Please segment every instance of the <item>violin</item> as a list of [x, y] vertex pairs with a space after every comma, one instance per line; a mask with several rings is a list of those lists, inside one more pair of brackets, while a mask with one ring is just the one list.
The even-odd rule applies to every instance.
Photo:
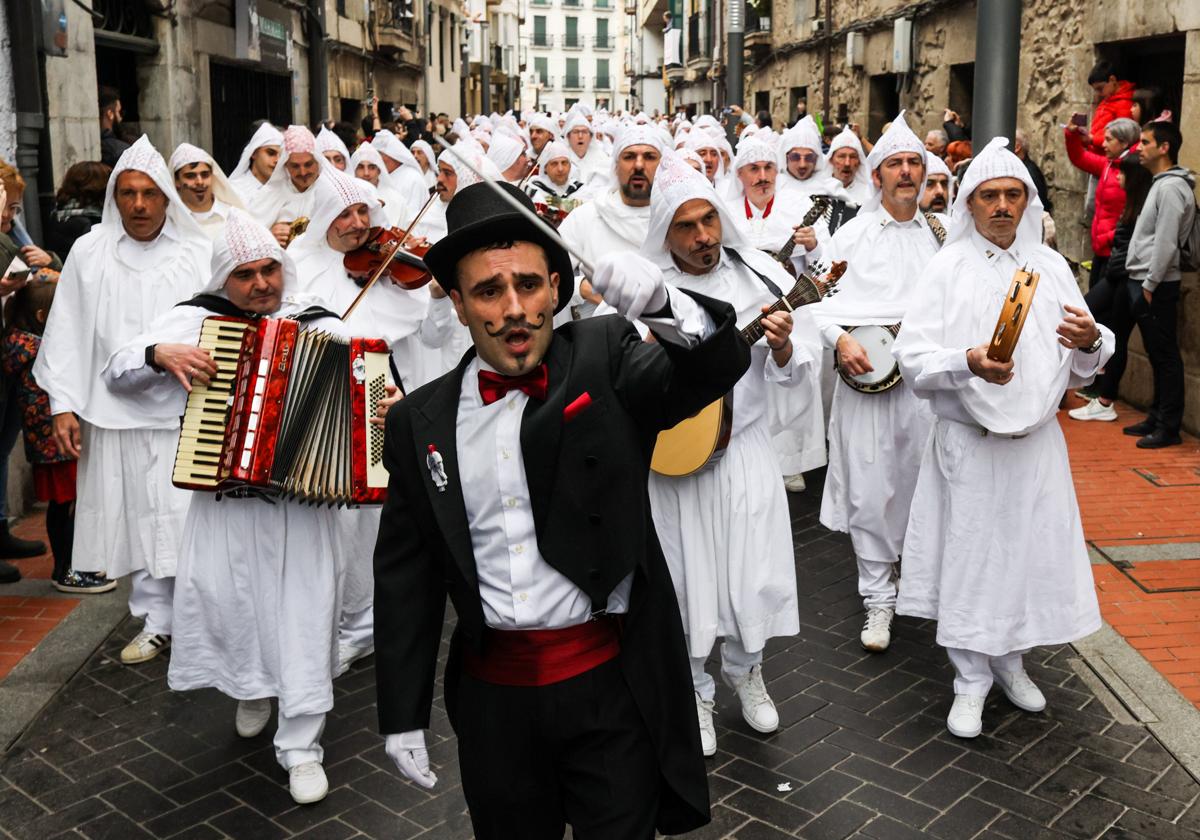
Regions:
[[371, 276], [383, 266], [387, 276], [396, 284], [408, 290], [415, 290], [427, 284], [432, 278], [422, 258], [428, 250], [428, 245], [404, 244], [409, 238], [408, 231], [396, 228], [375, 227], [371, 229], [369, 238], [364, 245], [344, 255], [343, 264], [347, 272], [361, 276]]
[[358, 275], [370, 275], [361, 290], [340, 319], [346, 321], [369, 290], [385, 272], [398, 285], [410, 291], [421, 288], [433, 279], [422, 258], [430, 246], [405, 247], [412, 231], [437, 197], [436, 187], [430, 187], [428, 199], [406, 230], [399, 230], [395, 228], [372, 228], [367, 243], [344, 256], [343, 265], [347, 272]]

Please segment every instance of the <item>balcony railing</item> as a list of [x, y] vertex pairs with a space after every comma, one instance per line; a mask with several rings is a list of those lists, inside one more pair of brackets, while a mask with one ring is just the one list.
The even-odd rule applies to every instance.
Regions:
[[582, 8], [583, 4], [582, 0], [563, 0], [563, 6], [567, 8]]
[[613, 8], [610, 0], [594, 0], [593, 8], [597, 10], [607, 10]]
[[387, 0], [374, 4], [376, 20], [380, 28], [391, 29], [396, 29], [411, 36], [414, 28], [414, 17], [411, 4], [401, 0]]
[[583, 77], [577, 76], [571, 76], [569, 75], [564, 77], [563, 82], [563, 86], [564, 90], [583, 90]]
[[553, 46], [553, 37], [547, 33], [534, 31], [532, 45], [535, 47], [549, 47]]
[[577, 34], [572, 34], [568, 33], [563, 36], [562, 41], [563, 48], [568, 49], [582, 49], [584, 46], [584, 38]]
[[615, 39], [610, 35], [604, 36], [595, 36], [593, 43], [594, 48], [598, 50], [610, 50], [615, 48]]
[[610, 76], [597, 76], [595, 78], [594, 89], [598, 91], [607, 91], [612, 89], [611, 80]]
[[550, 7], [552, 4], [552, 0], [530, 0], [530, 5], [536, 7]]

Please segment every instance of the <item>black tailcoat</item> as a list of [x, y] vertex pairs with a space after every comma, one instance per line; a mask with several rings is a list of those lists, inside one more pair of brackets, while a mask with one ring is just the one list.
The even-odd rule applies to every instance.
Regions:
[[[724, 303], [692, 294], [719, 326], [715, 333], [692, 348], [642, 342], [629, 322], [615, 315], [573, 322], [556, 329], [546, 359], [549, 374], [548, 399], [527, 401], [520, 436], [539, 548], [542, 557], [603, 608], [613, 588], [632, 572], [631, 604], [623, 623], [620, 660], [622, 671], [657, 748], [663, 780], [658, 826], [663, 833], [681, 833], [708, 822], [707, 775], [700, 747], [691, 678], [680, 616], [670, 576], [652, 522], [647, 489], [649, 462], [657, 433], [691, 415], [732, 388], [749, 366], [749, 348], [736, 329], [734, 310]], [[462, 377], [474, 351], [469, 352], [455, 370], [417, 390], [390, 409], [386, 425], [385, 463], [391, 475], [375, 553], [375, 631], [378, 710], [383, 734], [428, 728], [446, 596], [451, 597], [458, 617], [446, 669], [445, 698], [453, 725], [461, 646], [471, 645], [484, 655], [485, 623], [458, 467], [456, 420]], [[443, 493], [436, 488], [425, 460], [431, 443], [442, 456], [448, 483]], [[564, 423], [564, 408], [586, 392], [591, 405]], [[489, 451], [471, 457], [495, 457]]]

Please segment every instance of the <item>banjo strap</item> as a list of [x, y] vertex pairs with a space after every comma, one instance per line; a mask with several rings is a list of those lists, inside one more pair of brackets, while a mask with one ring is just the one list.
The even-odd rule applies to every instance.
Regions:
[[768, 277], [746, 263], [744, 259], [736, 250], [727, 247], [723, 247], [724, 252], [733, 260], [745, 268], [758, 278], [776, 299], [780, 299], [784, 297], [783, 291]]

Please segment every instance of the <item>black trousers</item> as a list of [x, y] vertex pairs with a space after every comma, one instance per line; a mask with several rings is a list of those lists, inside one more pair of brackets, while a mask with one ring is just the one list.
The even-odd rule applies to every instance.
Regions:
[[1180, 282], [1160, 283], [1154, 292], [1149, 306], [1142, 297], [1136, 301], [1134, 311], [1153, 372], [1154, 396], [1148, 417], [1157, 427], [1176, 434], [1181, 428], [1184, 405], [1184, 372], [1178, 337], [1178, 306], [1180, 295]]
[[46, 527], [54, 562], [53, 576], [55, 580], [60, 580], [71, 567], [73, 546], [75, 501], [69, 502], [49, 502], [46, 514]]
[[1101, 398], [1111, 401], [1117, 399], [1120, 383], [1127, 365], [1129, 338], [1135, 325], [1132, 309], [1137, 298], [1141, 298], [1140, 286], [1129, 280], [1125, 274], [1115, 277], [1111, 276], [1111, 272], [1106, 272], [1105, 276], [1085, 295], [1085, 301], [1096, 319], [1111, 329], [1115, 337], [1115, 347], [1113, 355], [1106, 363], [1103, 372], [1096, 378], [1096, 390]]
[[577, 840], [653, 840], [661, 778], [655, 749], [616, 659], [571, 679], [544, 687], [499, 686], [462, 675], [457, 694], [455, 718], [463, 789], [477, 840], [561, 840], [569, 823]]

